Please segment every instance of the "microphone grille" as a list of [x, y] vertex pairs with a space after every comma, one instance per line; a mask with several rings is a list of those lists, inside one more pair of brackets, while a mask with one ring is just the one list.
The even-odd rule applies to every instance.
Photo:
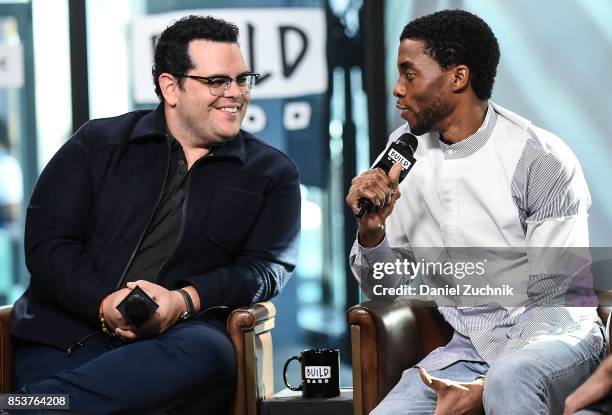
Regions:
[[395, 142], [399, 145], [407, 147], [410, 154], [414, 154], [415, 153], [418, 146], [418, 140], [416, 136], [410, 133], [403, 133]]

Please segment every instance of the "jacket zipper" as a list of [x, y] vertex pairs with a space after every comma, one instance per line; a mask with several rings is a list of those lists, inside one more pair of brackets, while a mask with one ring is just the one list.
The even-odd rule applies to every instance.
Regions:
[[[143, 239], [146, 232], [161, 201], [167, 182], [167, 177], [170, 164], [171, 151], [169, 139], [168, 141], [168, 158], [163, 183], [157, 202], [137, 243], [123, 272], [121, 277], [116, 285], [115, 290], [118, 290], [122, 285], [128, 270]], [[83, 343], [90, 338], [98, 334], [97, 332], [93, 332], [79, 339], [68, 347], [67, 346], [66, 353], [71, 354], [76, 348], [83, 346]]]
[[[169, 155], [165, 172], [163, 185], [155, 207], [142, 233], [117, 285], [116, 290], [120, 288], [139, 247], [161, 201], [165, 187], [167, 183], [167, 178], [170, 162], [171, 152], [169, 141], [168, 143]], [[176, 242], [172, 250], [158, 271], [156, 278], [157, 281], [169, 260], [173, 256], [177, 249], [183, 234], [187, 202], [189, 197], [189, 187], [191, 180], [191, 173], [187, 180], [185, 199], [182, 208], [181, 228]], [[70, 354], [77, 348], [82, 346], [84, 342], [99, 333], [95, 332], [87, 335], [81, 338], [67, 348], [65, 353]], [[212, 152], [195, 162], [192, 169], [203, 159], [214, 156]]]
[[165, 172], [163, 184], [155, 206], [139, 239], [122, 274], [114, 290], [119, 290], [123, 284], [125, 278], [128, 270], [132, 263], [152, 220], [161, 201], [165, 188], [167, 184], [167, 178], [170, 165], [170, 157], [172, 157], [170, 143], [167, 139], [168, 147], [168, 158], [166, 167]]
[[66, 351], [67, 354], [70, 354], [76, 349], [83, 346], [83, 343], [90, 338], [98, 334], [97, 332], [93, 332], [81, 338], [67, 348]]
[[[170, 253], [166, 258], [159, 270], [156, 276], [155, 280], [158, 281], [164, 269], [169, 261], [174, 255], [180, 243], [182, 238], [185, 225], [185, 219], [188, 201], [189, 199], [189, 191], [191, 179], [192, 175], [190, 173], [185, 187], [185, 196], [182, 207], [181, 212], [181, 225], [178, 236], [174, 245]], [[191, 169], [193, 170], [202, 160], [213, 156], [212, 151], [206, 155], [195, 162]]]

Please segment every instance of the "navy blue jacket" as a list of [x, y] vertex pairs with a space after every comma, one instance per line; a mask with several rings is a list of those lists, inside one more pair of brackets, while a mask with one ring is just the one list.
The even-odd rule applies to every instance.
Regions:
[[[58, 151], [41, 174], [27, 209], [25, 236], [26, 263], [31, 275], [30, 285], [25, 293], [15, 304], [12, 331], [13, 336], [58, 346], [66, 349], [99, 330], [98, 307], [105, 296], [123, 286], [123, 277], [160, 199], [169, 163], [169, 151], [163, 108], [161, 104], [155, 111], [135, 111], [121, 116], [89, 121]], [[300, 192], [297, 168], [285, 155], [241, 130], [235, 138], [212, 151], [193, 165], [186, 187], [182, 226], [177, 243], [159, 274], [159, 283], [170, 290], [191, 284], [198, 290], [203, 308], [220, 305], [235, 307], [270, 298], [279, 293], [295, 266], [300, 222]]]

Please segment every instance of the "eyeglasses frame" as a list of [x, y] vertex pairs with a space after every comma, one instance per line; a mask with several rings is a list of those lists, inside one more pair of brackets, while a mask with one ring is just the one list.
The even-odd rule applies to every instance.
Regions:
[[[241, 74], [234, 78], [227, 76], [222, 75], [212, 76], [204, 76], [184, 74], [171, 74], [175, 77], [189, 78], [203, 82], [209, 85], [209, 92], [214, 96], [219, 96], [223, 97], [231, 87], [232, 81], [238, 86], [237, 82], [238, 78], [245, 76], [255, 76], [255, 81], [248, 91], [244, 92], [240, 91], [241, 95], [246, 95], [252, 90], [261, 74], [248, 72]], [[218, 78], [227, 78], [226, 82], [223, 89], [223, 95], [217, 95], [213, 93], [212, 88], [212, 80], [216, 79]]]

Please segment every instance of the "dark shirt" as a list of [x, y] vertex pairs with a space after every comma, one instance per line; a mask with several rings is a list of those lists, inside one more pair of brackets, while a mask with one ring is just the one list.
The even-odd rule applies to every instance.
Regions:
[[186, 158], [182, 147], [178, 141], [168, 134], [171, 149], [167, 175], [159, 204], [152, 218], [126, 275], [125, 282], [140, 280], [145, 280], [153, 282], [157, 282], [160, 271], [167, 258], [171, 255], [180, 233], [183, 203], [185, 198], [185, 187], [189, 174]]

